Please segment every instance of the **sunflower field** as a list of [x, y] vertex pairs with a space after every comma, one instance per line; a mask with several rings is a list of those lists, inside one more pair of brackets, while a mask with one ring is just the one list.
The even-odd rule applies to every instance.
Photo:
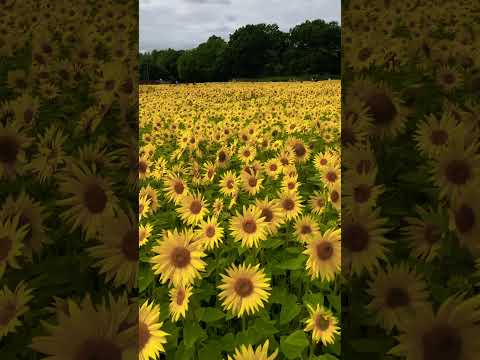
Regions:
[[139, 343], [140, 359], [334, 359], [340, 356], [340, 288], [339, 284], [341, 261], [340, 232], [340, 81], [321, 82], [191, 84], [187, 85], [141, 85], [139, 91], [140, 140], [139, 161], [139, 294], [140, 298]]

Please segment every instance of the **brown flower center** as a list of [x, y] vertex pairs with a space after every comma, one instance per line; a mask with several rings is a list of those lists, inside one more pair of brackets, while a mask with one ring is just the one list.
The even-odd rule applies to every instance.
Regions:
[[190, 209], [191, 213], [195, 215], [199, 214], [202, 208], [202, 205], [200, 201], [198, 200], [193, 200], [190, 205]]
[[302, 226], [300, 230], [300, 233], [304, 235], [312, 233], [312, 229], [310, 225], [306, 224]]
[[190, 264], [191, 259], [191, 255], [189, 250], [183, 247], [177, 247], [175, 248], [174, 248], [171, 254], [171, 261], [176, 268], [183, 268]]
[[462, 347], [463, 343], [460, 335], [457, 330], [448, 324], [438, 324], [429, 331], [424, 334], [422, 338], [423, 352], [423, 360], [460, 360], [462, 357]]
[[77, 350], [73, 360], [102, 360], [106, 359], [117, 360], [122, 360], [122, 352], [119, 346], [111, 341], [107, 339], [103, 338], [90, 338], [85, 341], [82, 344]]
[[282, 164], [283, 165], [287, 165], [289, 164], [289, 160], [286, 158], [281, 158], [280, 161]]
[[102, 187], [97, 184], [90, 184], [87, 188], [84, 194], [84, 201], [86, 206], [91, 213], [96, 214], [101, 213], [105, 209], [107, 202], [107, 197], [105, 192]]
[[27, 123], [31, 123], [33, 119], [34, 114], [32, 110], [33, 109], [26, 109], [24, 113], [24, 121]]
[[441, 240], [441, 231], [438, 227], [438, 226], [431, 224], [426, 224], [424, 230], [424, 237], [425, 241], [429, 244], [434, 244]]
[[276, 171], [277, 169], [277, 165], [275, 164], [271, 164], [269, 168], [270, 168], [271, 171]]
[[348, 145], [352, 145], [356, 143], [356, 137], [354, 132], [352, 128], [348, 127], [342, 127], [341, 132], [341, 139], [342, 145], [346, 146]]
[[315, 324], [316, 328], [322, 331], [326, 331], [329, 327], [330, 325], [330, 321], [323, 316], [322, 315], [318, 315], [315, 320]]
[[150, 330], [149, 329], [147, 325], [143, 322], [139, 322], [138, 329], [138, 348], [140, 352], [143, 348], [144, 348], [151, 336]]
[[366, 99], [366, 104], [368, 105], [370, 113], [371, 113], [374, 121], [377, 125], [383, 126], [387, 125], [392, 122], [397, 114], [396, 108], [391, 98], [386, 94], [380, 90], [371, 93]]
[[360, 184], [354, 188], [354, 193], [353, 195], [355, 202], [360, 203], [364, 203], [369, 200], [371, 193], [370, 186], [369, 186], [365, 184]]
[[0, 136], [0, 161], [9, 165], [11, 165], [16, 161], [19, 150], [18, 144], [15, 138], [11, 136], [5, 135], [7, 136]]
[[183, 288], [179, 288], [177, 292], [176, 301], [177, 305], [182, 305], [185, 299], [186, 295], [185, 290]]
[[292, 190], [293, 189], [295, 188], [295, 183], [293, 182], [289, 182], [287, 185], [288, 189]]
[[252, 153], [248, 150], [245, 150], [243, 153], [243, 154], [245, 157], [249, 157], [251, 154]]
[[178, 181], [174, 185], [174, 190], [178, 195], [182, 194], [184, 190], [184, 186], [183, 183]]
[[337, 175], [334, 171], [330, 171], [326, 174], [326, 178], [328, 181], [333, 183], [334, 182], [337, 180]]
[[335, 203], [339, 200], [340, 196], [338, 192], [339, 191], [333, 190], [332, 190], [330, 194], [330, 198], [333, 203]]
[[139, 171], [141, 174], [145, 174], [147, 170], [147, 163], [143, 161], [140, 161], [138, 165]]
[[356, 223], [346, 225], [342, 240], [344, 241], [345, 245], [350, 251], [355, 252], [359, 252], [363, 251], [367, 248], [369, 240], [369, 234], [367, 230], [361, 225]]
[[430, 140], [433, 145], [440, 146], [446, 144], [446, 143], [448, 139], [448, 135], [446, 131], [439, 129], [435, 130], [433, 130], [430, 135]]
[[469, 206], [463, 203], [455, 212], [455, 222], [457, 229], [460, 233], [466, 233], [472, 230], [475, 224], [476, 218], [474, 210]]
[[363, 48], [359, 51], [358, 55], [358, 59], [361, 61], [365, 61], [370, 57], [372, 53], [372, 49], [368, 48]]
[[248, 182], [249, 186], [254, 187], [257, 185], [257, 179], [253, 177], [249, 178]]
[[302, 143], [298, 143], [294, 145], [294, 150], [295, 154], [297, 157], [301, 157], [305, 155], [306, 154], [306, 150]]
[[324, 166], [325, 165], [327, 164], [327, 159], [323, 158], [320, 160], [320, 164]]
[[233, 180], [228, 180], [226, 184], [227, 188], [232, 189], [233, 189], [234, 185], [234, 184]]
[[254, 288], [253, 283], [250, 279], [246, 278], [241, 278], [237, 279], [234, 285], [235, 292], [241, 297], [243, 298], [247, 297], [253, 293]]
[[6, 303], [3, 308], [0, 308], [0, 326], [5, 326], [14, 318], [16, 311], [16, 307], [14, 303], [10, 302]]
[[222, 151], [218, 154], [218, 158], [220, 162], [225, 162], [226, 160], [226, 156], [225, 152]]
[[448, 181], [456, 185], [462, 185], [466, 183], [470, 179], [471, 175], [471, 170], [469, 165], [467, 161], [463, 160], [452, 160], [447, 164], [445, 171], [445, 175]]
[[334, 251], [333, 247], [330, 242], [326, 241], [322, 241], [316, 245], [316, 252], [317, 256], [320, 260], [325, 261], [329, 259], [333, 256], [333, 251]]
[[110, 79], [105, 82], [105, 90], [108, 91], [112, 91], [114, 89], [115, 85], [115, 80]]
[[389, 289], [388, 290], [386, 297], [386, 305], [391, 308], [403, 307], [408, 305], [410, 302], [410, 298], [408, 293], [405, 289], [401, 288], [394, 287]]
[[273, 213], [270, 209], [266, 208], [263, 208], [260, 216], [265, 218], [265, 222], [271, 222], [271, 221], [273, 218]]
[[248, 220], [244, 221], [242, 226], [244, 231], [248, 234], [252, 234], [256, 232], [257, 228], [256, 222], [255, 221], [251, 219], [246, 219]]
[[122, 242], [122, 250], [126, 258], [131, 261], [138, 261], [139, 257], [139, 249], [137, 241], [138, 237], [137, 230], [133, 229], [130, 229], [124, 236]]
[[208, 226], [206, 230], [206, 236], [210, 238], [214, 236], [215, 234], [215, 227], [213, 226]]
[[287, 198], [282, 201], [282, 206], [284, 210], [290, 211], [294, 209], [295, 205], [294, 201], [291, 199]]
[[445, 84], [450, 85], [455, 82], [455, 75], [452, 73], [447, 73], [443, 75], [443, 80]]

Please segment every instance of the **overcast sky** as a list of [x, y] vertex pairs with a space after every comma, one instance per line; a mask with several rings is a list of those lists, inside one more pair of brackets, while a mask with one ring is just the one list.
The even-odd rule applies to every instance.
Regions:
[[192, 48], [205, 41], [212, 35], [222, 36], [226, 41], [232, 33], [239, 27], [247, 24], [270, 23], [277, 23], [282, 31], [287, 31], [292, 27], [307, 20], [322, 19], [328, 22], [333, 21], [340, 22], [340, 0], [139, 0], [140, 6], [140, 52], [166, 48], [181, 49]]

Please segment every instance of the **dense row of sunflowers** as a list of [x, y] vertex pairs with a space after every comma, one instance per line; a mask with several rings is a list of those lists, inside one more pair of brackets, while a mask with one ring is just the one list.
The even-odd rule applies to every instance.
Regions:
[[344, 308], [349, 325], [341, 329], [346, 343], [341, 352], [348, 358], [371, 359], [374, 352], [381, 358], [392, 356], [414, 360], [449, 359], [462, 360], [480, 358], [479, 333], [480, 298], [475, 287], [479, 277], [472, 268], [480, 253], [479, 230], [480, 211], [478, 193], [480, 169], [479, 86], [479, 3], [470, 1], [374, 1], [350, 0], [342, 10], [342, 40], [344, 52], [342, 82], [346, 95], [342, 110], [342, 164], [343, 174], [342, 243], [344, 247], [343, 269], [352, 276], [341, 292], [350, 305]]
[[141, 357], [147, 360], [166, 352], [166, 358], [229, 359], [320, 358], [335, 358], [339, 353], [339, 329], [340, 304], [338, 280], [341, 262], [340, 231], [340, 155], [339, 151], [340, 85], [337, 80], [315, 83], [175, 85], [140, 86], [139, 223], [140, 267], [139, 282], [141, 302], [139, 333]]
[[137, 117], [138, 101], [136, 80], [138, 45], [137, 18], [131, 15], [138, 11], [136, 2], [106, 1], [17, 1], [7, 0], [0, 3], [0, 311], [0, 359], [137, 359], [138, 306], [126, 291], [136, 284], [138, 257], [136, 208], [137, 195], [137, 169], [128, 164], [137, 164]]

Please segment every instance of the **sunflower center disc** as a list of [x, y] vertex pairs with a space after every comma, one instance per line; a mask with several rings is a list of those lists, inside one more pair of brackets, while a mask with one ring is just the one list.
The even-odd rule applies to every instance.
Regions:
[[199, 214], [202, 208], [202, 205], [200, 201], [196, 200], [192, 201], [190, 208], [191, 213], [195, 215]]
[[30, 123], [32, 122], [34, 113], [33, 113], [32, 109], [27, 109], [24, 113], [24, 121], [29, 124]]
[[107, 197], [104, 190], [97, 184], [90, 184], [84, 194], [84, 200], [87, 207], [89, 211], [95, 214], [102, 212], [105, 208], [107, 201]]
[[293, 210], [294, 206], [295, 205], [293, 200], [289, 199], [285, 199], [284, 201], [283, 199], [282, 205], [285, 210], [289, 211]]
[[138, 261], [139, 257], [138, 236], [137, 231], [133, 229], [132, 229], [126, 233], [123, 238], [122, 245], [122, 249], [124, 254], [128, 260], [133, 261]]
[[251, 280], [246, 278], [239, 278], [235, 283], [234, 288], [236, 293], [241, 297], [246, 297], [253, 293], [253, 284]]
[[182, 305], [185, 298], [185, 290], [182, 288], [180, 288], [177, 293], [176, 300], [177, 305]]
[[228, 180], [226, 184], [227, 188], [231, 189], [235, 186], [233, 186], [233, 182], [232, 180]]
[[150, 332], [147, 325], [143, 322], [139, 322], [138, 333], [138, 341], [139, 351], [140, 351], [144, 348], [151, 336]]
[[439, 324], [429, 331], [430, 332], [425, 333], [422, 339], [423, 345], [423, 360], [460, 360], [462, 351], [462, 338], [454, 328], [447, 324]]
[[266, 222], [271, 222], [271, 221], [273, 218], [273, 213], [270, 209], [266, 208], [263, 208], [261, 213], [261, 217], [264, 217]]
[[371, 191], [370, 193], [370, 188], [368, 185], [362, 184], [354, 188], [354, 198], [357, 203], [365, 203], [370, 197]]
[[271, 164], [270, 166], [270, 170], [272, 171], [276, 171], [277, 170], [277, 166], [275, 164]]
[[0, 261], [1, 261], [5, 260], [8, 256], [12, 247], [12, 240], [7, 236], [0, 238]]
[[18, 151], [18, 145], [14, 138], [9, 136], [0, 136], [0, 161], [7, 164], [13, 164], [15, 161], [17, 157]]
[[206, 236], [210, 238], [214, 236], [215, 234], [215, 228], [213, 226], [209, 226], [206, 230]]
[[337, 180], [337, 176], [335, 172], [331, 171], [329, 171], [326, 176], [327, 180], [330, 182], [335, 182]]
[[255, 232], [257, 228], [255, 221], [248, 219], [243, 224], [243, 229], [246, 233], [250, 234], [255, 233]]
[[219, 153], [218, 157], [220, 162], [224, 162], [226, 159], [226, 155], [223, 151]]
[[341, 139], [342, 145], [346, 146], [355, 144], [356, 140], [356, 138], [353, 129], [352, 129], [348, 127], [342, 127], [341, 132]]
[[386, 125], [392, 122], [397, 114], [397, 111], [391, 99], [388, 95], [381, 91], [376, 91], [366, 98], [366, 102], [373, 117], [374, 122], [379, 126]]
[[336, 190], [333, 190], [330, 195], [330, 198], [333, 203], [336, 203], [339, 199], [340, 195], [339, 194]]
[[2, 308], [0, 308], [0, 326], [3, 326], [7, 325], [10, 320], [15, 316], [16, 308], [15, 304], [9, 302]]
[[316, 245], [316, 252], [319, 259], [325, 261], [331, 258], [333, 254], [333, 249], [332, 245], [328, 242], [322, 242]]
[[452, 183], [456, 185], [462, 185], [467, 182], [471, 175], [469, 166], [467, 162], [463, 160], [452, 160], [447, 166], [445, 170], [445, 174], [447, 179]]
[[249, 186], [254, 187], [257, 185], [257, 181], [256, 178], [250, 178], [248, 181]]
[[397, 287], [389, 289], [389, 290], [386, 297], [386, 303], [388, 307], [393, 308], [401, 307], [406, 306], [409, 304], [410, 300], [409, 296], [406, 290], [402, 288], [395, 288]]
[[318, 315], [315, 320], [315, 324], [318, 329], [322, 331], [326, 331], [328, 328], [330, 324], [330, 321], [321, 315]]
[[104, 360], [108, 359], [115, 360], [122, 360], [122, 352], [120, 348], [115, 343], [111, 342], [106, 339], [96, 338], [90, 338], [85, 341], [78, 349], [74, 358], [76, 360]]
[[305, 155], [306, 154], [306, 150], [304, 146], [303, 145], [298, 143], [299, 144], [295, 144], [294, 149], [295, 154], [297, 157], [301, 157]]
[[440, 146], [446, 144], [446, 143], [448, 139], [448, 135], [446, 131], [439, 129], [435, 130], [434, 130], [431, 132], [430, 139], [433, 145]]
[[249, 157], [251, 155], [250, 151], [246, 150], [245, 152], [244, 150], [244, 155], [245, 157]]
[[345, 242], [346, 247], [353, 252], [360, 252], [366, 249], [369, 239], [369, 234], [363, 226], [359, 224], [351, 224], [346, 226], [343, 238]]
[[183, 268], [190, 264], [191, 256], [190, 257], [190, 252], [186, 249], [182, 247], [176, 247], [172, 252], [171, 256], [171, 260], [175, 267], [179, 268]]
[[303, 225], [301, 228], [301, 234], [308, 234], [312, 233], [312, 230], [310, 226], [308, 225]]
[[438, 242], [439, 241], [441, 237], [441, 233], [440, 229], [436, 226], [431, 224], [427, 224], [425, 227], [424, 234], [424, 238], [428, 244], [434, 244]]
[[290, 189], [291, 190], [295, 188], [295, 184], [293, 182], [289, 182], [287, 186], [289, 190]]
[[183, 183], [179, 182], [176, 182], [174, 186], [174, 191], [178, 194], [182, 194], [184, 190], [184, 186]]
[[456, 226], [460, 233], [464, 233], [468, 232], [474, 227], [475, 223], [475, 213], [473, 209], [471, 207], [464, 204], [455, 212], [455, 222]]

